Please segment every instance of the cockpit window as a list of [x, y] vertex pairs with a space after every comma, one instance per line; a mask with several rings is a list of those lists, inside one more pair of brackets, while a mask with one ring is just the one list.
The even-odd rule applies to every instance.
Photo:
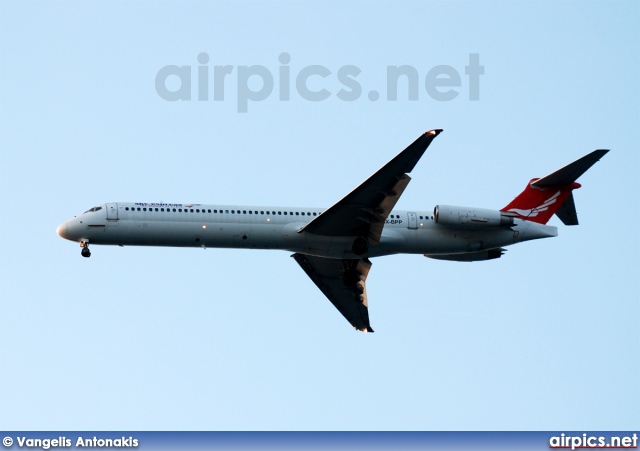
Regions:
[[96, 206], [98, 207], [94, 207], [86, 211], [85, 213], [98, 211], [102, 209], [102, 207], [100, 206]]

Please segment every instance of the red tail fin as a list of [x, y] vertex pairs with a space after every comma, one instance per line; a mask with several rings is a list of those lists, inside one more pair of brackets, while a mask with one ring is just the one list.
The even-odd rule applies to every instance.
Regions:
[[540, 187], [534, 186], [534, 183], [540, 179], [532, 179], [527, 185], [523, 192], [507, 205], [500, 210], [507, 213], [514, 213], [518, 218], [542, 224], [546, 224], [550, 219], [564, 203], [571, 194], [573, 189], [578, 189], [581, 185], [575, 182], [569, 185], [550, 187]]
[[500, 211], [515, 214], [518, 218], [542, 224], [546, 224], [555, 212], [566, 225], [577, 225], [578, 223], [572, 191], [582, 186], [575, 181], [603, 156], [609, 151], [604, 149], [599, 149], [540, 179], [532, 179], [523, 192]]

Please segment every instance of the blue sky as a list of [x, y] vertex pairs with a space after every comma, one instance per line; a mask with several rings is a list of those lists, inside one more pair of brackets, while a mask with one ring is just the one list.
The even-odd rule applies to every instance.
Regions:
[[[640, 101], [640, 8], [637, 2], [108, 2], [5, 2], [0, 3], [0, 158], [1, 232], [0, 425], [5, 430], [524, 430], [637, 429], [640, 425], [640, 379], [638, 194]], [[333, 204], [421, 134], [432, 127], [444, 129], [417, 166], [397, 208], [430, 209], [438, 203], [500, 209], [522, 190], [529, 178], [542, 176], [600, 147], [613, 150], [579, 180], [584, 187], [575, 193], [581, 226], [559, 226], [559, 237], [514, 246], [499, 260], [467, 264], [429, 260], [415, 255], [375, 259], [367, 282], [373, 335], [356, 333], [285, 252], [145, 248], [93, 247], [92, 259], [82, 259], [79, 247], [56, 236], [56, 225], [98, 204], [111, 201], [180, 202], [327, 207]], [[292, 81], [307, 65], [325, 66], [331, 76], [309, 78], [309, 88], [332, 93], [325, 101], [307, 101], [292, 88], [289, 102], [278, 100], [279, 55], [289, 53]], [[248, 113], [238, 113], [239, 67], [261, 65], [275, 77], [275, 90], [264, 101], [248, 103]], [[167, 65], [192, 66], [192, 101], [163, 101], [155, 88], [156, 74]], [[209, 54], [208, 67], [233, 65], [223, 101], [197, 101], [198, 54]], [[424, 82], [431, 68], [447, 65], [461, 75], [457, 98], [439, 102], [428, 95]], [[401, 83], [397, 102], [386, 100], [386, 67], [410, 65], [419, 73], [419, 99], [411, 101]], [[355, 101], [340, 100], [337, 73], [342, 66], [357, 66], [362, 95]], [[469, 100], [469, 77], [464, 73], [471, 54], [480, 55], [479, 101]], [[371, 89], [381, 93], [377, 102], [367, 98]], [[175, 77], [166, 82], [172, 90], [179, 86]], [[254, 76], [250, 89], [262, 87]]]

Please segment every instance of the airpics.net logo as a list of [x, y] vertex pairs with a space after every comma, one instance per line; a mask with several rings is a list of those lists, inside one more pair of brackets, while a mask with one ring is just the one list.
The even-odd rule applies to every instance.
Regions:
[[638, 449], [638, 435], [635, 433], [628, 435], [611, 435], [607, 436], [603, 435], [596, 435], [584, 433], [581, 435], [574, 435], [562, 433], [558, 436], [553, 436], [549, 438], [549, 449], [569, 449], [573, 450], [582, 449]]
[[[263, 65], [212, 65], [210, 55], [202, 51], [197, 57], [197, 68], [190, 65], [166, 65], [159, 69], [155, 78], [155, 88], [158, 95], [165, 101], [190, 101], [195, 97], [199, 101], [225, 102], [231, 92], [235, 91], [237, 109], [238, 113], [248, 113], [250, 102], [259, 102], [269, 99], [277, 91], [278, 101], [290, 101], [295, 94], [304, 101], [321, 102], [333, 96], [342, 101], [355, 102], [363, 97], [362, 70], [356, 65], [344, 65], [335, 70], [316, 64], [299, 67], [294, 64], [289, 53], [279, 53], [277, 70], [273, 70]], [[478, 101], [480, 97], [480, 76], [484, 74], [484, 67], [480, 63], [479, 53], [472, 53], [461, 71], [449, 65], [434, 65], [421, 74], [419, 69], [411, 65], [386, 66], [386, 85], [382, 97], [379, 89], [369, 89], [365, 95], [369, 102], [377, 102], [383, 97], [390, 102], [401, 100], [420, 101], [422, 88], [431, 99], [441, 102], [454, 100], [466, 90], [469, 101]]]

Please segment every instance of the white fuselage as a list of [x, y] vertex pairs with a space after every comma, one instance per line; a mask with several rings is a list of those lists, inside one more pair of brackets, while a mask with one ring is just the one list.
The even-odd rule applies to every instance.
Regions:
[[341, 259], [379, 256], [402, 253], [415, 254], [458, 254], [496, 248], [534, 239], [557, 236], [557, 228], [517, 219], [511, 227], [465, 228], [436, 224], [431, 211], [392, 211], [386, 221], [379, 244], [371, 245], [366, 253], [357, 256], [352, 252], [353, 237], [340, 237], [322, 236], [299, 230], [323, 212], [317, 208], [269, 207], [190, 204], [142, 203], [117, 202], [104, 204], [61, 224], [57, 231], [61, 237], [74, 241], [99, 245], [269, 249], [283, 250], [321, 257]]

